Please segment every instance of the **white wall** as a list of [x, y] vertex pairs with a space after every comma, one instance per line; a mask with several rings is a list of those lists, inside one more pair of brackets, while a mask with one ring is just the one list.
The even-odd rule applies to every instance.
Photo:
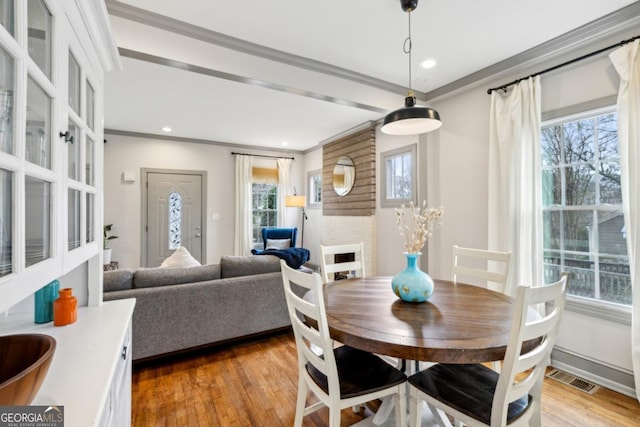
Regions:
[[[206, 263], [217, 263], [222, 255], [233, 255], [235, 218], [234, 214], [235, 174], [235, 161], [231, 151], [259, 154], [284, 155], [280, 153], [273, 153], [225, 146], [175, 141], [160, 140], [114, 135], [106, 135], [105, 154], [105, 175], [104, 218], [105, 224], [114, 224], [112, 233], [120, 237], [111, 241], [110, 245], [113, 249], [113, 259], [119, 262], [120, 268], [132, 268], [141, 266], [141, 208], [141, 168], [156, 168], [207, 171], [207, 189], [206, 222], [207, 232]], [[296, 154], [292, 166], [292, 184], [298, 189], [303, 188], [302, 171], [304, 166], [303, 155]], [[299, 210], [287, 209], [287, 220], [300, 226]], [[132, 183], [126, 183], [121, 179], [124, 171], [135, 173], [136, 181]], [[256, 159], [257, 163], [275, 163], [275, 159]], [[213, 219], [213, 213], [220, 215], [218, 220]]]

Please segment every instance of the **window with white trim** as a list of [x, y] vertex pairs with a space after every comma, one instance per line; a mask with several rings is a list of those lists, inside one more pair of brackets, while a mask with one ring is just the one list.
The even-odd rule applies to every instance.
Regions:
[[614, 107], [610, 107], [543, 122], [541, 148], [542, 163], [544, 275], [546, 283], [556, 280], [564, 270], [570, 274], [568, 294], [578, 297], [625, 305], [631, 305], [631, 286], [621, 194], [619, 148], [617, 136], [617, 115]]
[[417, 152], [416, 143], [412, 145], [381, 153], [381, 171], [382, 175], [381, 204], [382, 207], [399, 207], [412, 201], [416, 204], [417, 188]]
[[308, 172], [307, 176], [308, 186], [307, 192], [308, 196], [307, 205], [308, 203], [308, 208], [322, 208], [322, 170], [316, 170], [314, 171]]

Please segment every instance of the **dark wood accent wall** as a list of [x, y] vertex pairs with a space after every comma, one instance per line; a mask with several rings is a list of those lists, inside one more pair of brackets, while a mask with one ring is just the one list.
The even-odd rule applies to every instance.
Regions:
[[[323, 146], [323, 162], [322, 185], [323, 215], [330, 216], [371, 216], [375, 214], [376, 189], [375, 164], [376, 153], [375, 148], [375, 127], [372, 126]], [[351, 191], [346, 196], [338, 196], [333, 189], [332, 178], [334, 166], [341, 156], [348, 156], [355, 163], [355, 182]]]

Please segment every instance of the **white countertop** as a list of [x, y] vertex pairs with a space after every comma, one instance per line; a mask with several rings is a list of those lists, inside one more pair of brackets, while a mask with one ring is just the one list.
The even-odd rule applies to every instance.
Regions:
[[135, 299], [121, 300], [106, 302], [97, 307], [79, 307], [77, 321], [70, 325], [54, 327], [52, 322], [45, 324], [34, 324], [33, 314], [12, 315], [0, 320], [0, 335], [23, 333], [40, 333], [53, 336], [57, 342], [53, 360], [43, 384], [32, 405], [55, 405], [64, 406], [65, 425], [71, 427], [81, 427], [97, 425], [104, 409], [112, 379], [122, 350], [121, 346], [124, 340], [135, 306]]

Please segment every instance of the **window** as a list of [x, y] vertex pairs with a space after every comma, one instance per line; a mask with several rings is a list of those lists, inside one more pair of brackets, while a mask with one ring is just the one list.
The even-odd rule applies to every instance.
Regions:
[[176, 250], [182, 245], [181, 238], [182, 210], [182, 197], [180, 193], [176, 192], [172, 192], [169, 196], [168, 211], [168, 237], [169, 235], [168, 244], [168, 250]]
[[382, 188], [381, 207], [398, 207], [403, 204], [406, 204], [412, 201], [416, 202], [417, 191], [416, 154], [416, 144], [390, 151], [381, 154], [382, 175]]
[[278, 196], [278, 185], [270, 183], [252, 183], [252, 210], [253, 222], [252, 245], [255, 248], [261, 248], [263, 245], [261, 231], [263, 227], [276, 227], [278, 223], [278, 208], [277, 204]]
[[308, 208], [322, 208], [322, 171], [320, 170], [310, 171], [307, 175], [308, 179], [308, 187], [307, 191], [308, 197]]
[[617, 137], [617, 115], [613, 107], [543, 123], [542, 134], [542, 168], [544, 247], [544, 267], [545, 281], [549, 282], [557, 279], [562, 271], [570, 272], [569, 294], [576, 296], [608, 302], [627, 305], [631, 305], [631, 284], [622, 206], [620, 181], [619, 148]]

